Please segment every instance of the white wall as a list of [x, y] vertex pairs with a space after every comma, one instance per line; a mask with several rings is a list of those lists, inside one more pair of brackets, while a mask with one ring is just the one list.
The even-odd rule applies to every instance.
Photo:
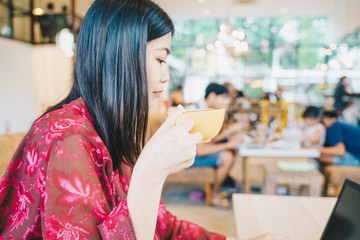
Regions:
[[328, 19], [328, 35], [327, 37], [329, 42], [336, 41], [351, 33], [360, 28], [360, 16], [359, 12], [360, 6], [360, 0], [335, 0], [335, 3], [331, 5], [332, 7], [328, 14], [327, 13]]
[[32, 46], [27, 44], [6, 39], [0, 38], [0, 117], [0, 134], [5, 133], [6, 124], [9, 124], [10, 129], [14, 131], [22, 131], [28, 128], [31, 123], [35, 118], [38, 111], [36, 101], [35, 87], [33, 83], [32, 74]]
[[54, 104], [66, 96], [68, 90], [71, 86], [72, 72], [72, 67], [73, 65], [72, 58], [70, 58], [65, 55], [53, 45], [41, 45], [33, 47], [32, 57], [33, 75], [33, 81], [35, 88], [36, 96], [36, 100], [39, 105], [40, 103], [40, 112], [44, 111], [46, 107]]
[[3, 38], [0, 38], [0, 130], [0, 134], [4, 134], [8, 125], [11, 132], [27, 131], [33, 122], [42, 112], [45, 107], [55, 102], [65, 95], [70, 84], [70, 79], [72, 62], [70, 58], [61, 53], [54, 45], [34, 46], [20, 42]]

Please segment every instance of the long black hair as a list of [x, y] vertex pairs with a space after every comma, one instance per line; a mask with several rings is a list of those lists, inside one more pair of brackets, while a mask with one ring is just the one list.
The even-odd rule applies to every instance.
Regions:
[[78, 98], [83, 98], [92, 118], [95, 129], [108, 149], [112, 159], [114, 169], [118, 169], [123, 162], [133, 167], [144, 145], [148, 119], [148, 88], [146, 74], [146, 50], [147, 42], [158, 38], [170, 33], [174, 34], [174, 26], [172, 21], [166, 13], [156, 4], [149, 0], [96, 0], [89, 9], [83, 21], [80, 31], [75, 55], [74, 70], [74, 83], [68, 96], [59, 103], [48, 110], [45, 114], [60, 108], [64, 105]]

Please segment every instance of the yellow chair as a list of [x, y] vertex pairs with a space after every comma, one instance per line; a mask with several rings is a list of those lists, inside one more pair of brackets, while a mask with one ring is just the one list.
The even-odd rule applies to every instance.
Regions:
[[280, 100], [274, 103], [273, 103], [268, 100], [264, 100], [260, 101], [261, 114], [260, 119], [263, 124], [268, 125], [270, 122], [271, 118], [274, 118], [276, 123], [277, 123], [277, 127], [276, 131], [280, 132], [284, 129], [286, 128], [288, 117], [288, 103], [284, 102], [285, 101]]

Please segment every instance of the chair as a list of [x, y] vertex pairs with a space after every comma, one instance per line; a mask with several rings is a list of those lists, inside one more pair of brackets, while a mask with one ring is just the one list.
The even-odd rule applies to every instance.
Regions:
[[326, 195], [331, 196], [338, 196], [345, 179], [347, 178], [353, 181], [360, 183], [360, 167], [346, 166], [327, 166], [324, 170], [326, 180], [325, 187], [325, 191]]
[[277, 101], [278, 102], [273, 103], [268, 100], [263, 100], [260, 102], [261, 112], [261, 116], [260, 118], [262, 123], [268, 126], [270, 122], [273, 117], [277, 123], [277, 128], [276, 130], [280, 132], [285, 128], [286, 128], [288, 117], [288, 104], [285, 102], [281, 100]]
[[195, 167], [197, 168], [192, 168], [186, 169], [178, 173], [171, 175], [166, 179], [166, 183], [185, 184], [204, 184], [205, 194], [205, 202], [207, 206], [211, 206], [211, 198], [212, 186], [215, 176], [215, 169], [211, 167]]
[[4, 174], [6, 169], [15, 151], [23, 138], [24, 137], [25, 133], [15, 133], [17, 134], [1, 135], [0, 136], [0, 176], [1, 178]]

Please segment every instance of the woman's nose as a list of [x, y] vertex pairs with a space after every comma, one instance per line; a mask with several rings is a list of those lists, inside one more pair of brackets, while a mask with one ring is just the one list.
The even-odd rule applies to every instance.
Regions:
[[169, 81], [169, 78], [165, 79], [161, 79], [160, 82], [161, 83], [163, 84]]
[[161, 71], [163, 71], [161, 79], [160, 78], [160, 83], [165, 83], [169, 81], [170, 76], [169, 71], [169, 67], [166, 65], [165, 65], [163, 70]]

